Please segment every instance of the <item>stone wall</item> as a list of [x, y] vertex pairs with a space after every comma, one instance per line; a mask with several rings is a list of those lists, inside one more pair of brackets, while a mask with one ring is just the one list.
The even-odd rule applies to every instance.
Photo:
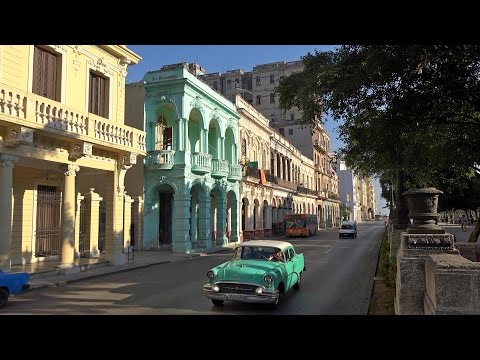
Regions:
[[449, 254], [435, 254], [427, 257], [425, 261], [425, 282], [424, 313], [428, 315], [463, 314], [480, 314], [480, 263], [471, 261], [459, 255]]
[[480, 261], [479, 257], [480, 255], [480, 248], [478, 244], [476, 243], [457, 243], [459, 242], [455, 243], [455, 248], [459, 249], [460, 255], [469, 260], [475, 262]]

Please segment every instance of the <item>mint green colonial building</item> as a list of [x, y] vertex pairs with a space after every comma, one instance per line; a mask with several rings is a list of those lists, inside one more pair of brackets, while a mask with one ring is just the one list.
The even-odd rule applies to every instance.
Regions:
[[[242, 170], [238, 160], [238, 116], [234, 104], [212, 89], [189, 71], [188, 64], [165, 65], [161, 70], [148, 72], [140, 84], [135, 84], [144, 95], [144, 111], [147, 155], [144, 162], [144, 197], [143, 248], [171, 247], [173, 252], [187, 252], [193, 249], [204, 249], [239, 241], [239, 185], [242, 178]], [[136, 96], [131, 91], [132, 96], [126, 103], [134, 108], [142, 100], [143, 96]]]

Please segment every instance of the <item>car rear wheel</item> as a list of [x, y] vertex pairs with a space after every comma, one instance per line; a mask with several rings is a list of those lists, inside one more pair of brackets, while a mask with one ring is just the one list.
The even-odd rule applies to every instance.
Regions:
[[1, 288], [0, 289], [0, 308], [2, 308], [7, 305], [9, 296], [8, 292], [5, 289]]
[[223, 306], [224, 302], [223, 300], [216, 300], [212, 299], [212, 302], [214, 306]]
[[300, 272], [298, 278], [297, 283], [293, 285], [293, 287], [295, 290], [299, 290], [301, 285], [302, 276], [302, 272]]

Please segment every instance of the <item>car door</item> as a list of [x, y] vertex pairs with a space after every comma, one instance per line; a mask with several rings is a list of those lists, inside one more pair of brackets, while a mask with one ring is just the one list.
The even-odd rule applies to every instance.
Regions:
[[294, 274], [294, 263], [292, 260], [292, 256], [291, 258], [292, 253], [289, 248], [288, 248], [284, 250], [285, 265], [287, 276], [287, 280], [285, 286], [285, 292], [289, 290], [295, 283], [296, 281], [296, 277]]

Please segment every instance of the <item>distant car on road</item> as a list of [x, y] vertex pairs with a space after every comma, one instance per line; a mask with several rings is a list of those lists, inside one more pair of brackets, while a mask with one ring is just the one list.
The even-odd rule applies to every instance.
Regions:
[[353, 238], [357, 238], [357, 227], [355, 222], [343, 222], [340, 227], [339, 232], [339, 238], [349, 237]]
[[29, 277], [28, 273], [6, 273], [0, 270], [0, 309], [7, 305], [9, 296], [12, 294], [17, 294], [22, 292], [26, 290], [30, 287], [29, 281]]
[[290, 243], [282, 241], [264, 240], [255, 240], [242, 243], [236, 248], [232, 259], [213, 268], [207, 272], [208, 283], [204, 285], [205, 295], [210, 298], [215, 306], [222, 306], [225, 301], [231, 301], [251, 303], [262, 303], [271, 304], [274, 308], [278, 303], [280, 294], [286, 293], [292, 288], [298, 290], [301, 284], [302, 274], [306, 270], [303, 254], [298, 254]]

